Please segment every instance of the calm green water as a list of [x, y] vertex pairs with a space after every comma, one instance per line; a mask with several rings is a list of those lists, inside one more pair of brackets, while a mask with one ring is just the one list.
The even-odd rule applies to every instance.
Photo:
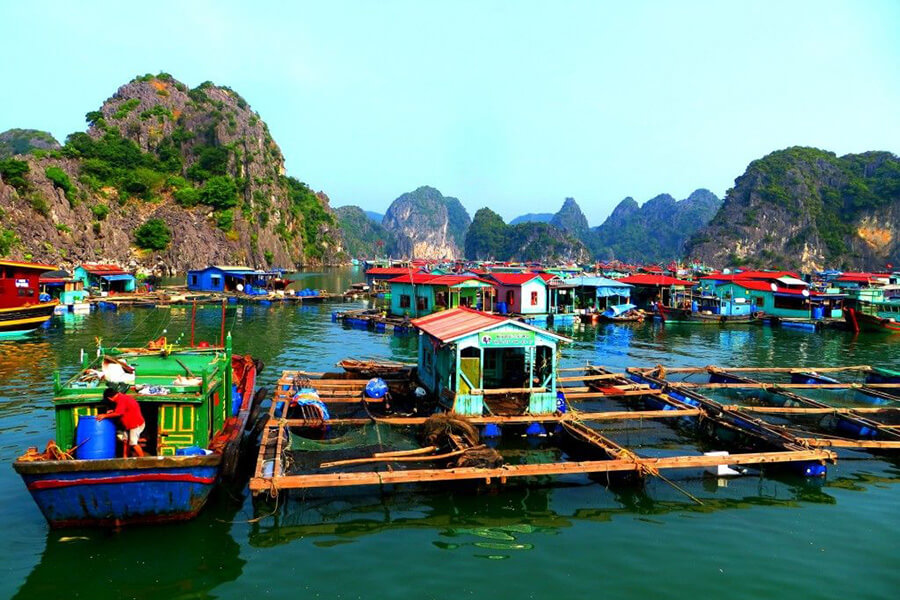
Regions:
[[[831, 467], [826, 481], [744, 477], [723, 484], [694, 472], [671, 476], [704, 502], [699, 507], [664, 483], [650, 480], [644, 488], [607, 488], [603, 480], [574, 475], [536, 486], [514, 485], [480, 494], [461, 487], [382, 494], [365, 492], [294, 495], [276, 505], [255, 506], [244, 494], [221, 494], [195, 522], [109, 533], [85, 530], [51, 532], [10, 464], [28, 445], [43, 445], [53, 434], [50, 381], [55, 368], [71, 374], [81, 348], [94, 348], [94, 338], [140, 343], [165, 331], [171, 340], [189, 329], [189, 310], [132, 310], [53, 319], [49, 327], [25, 340], [0, 342], [0, 517], [1, 597], [42, 598], [240, 598], [252, 596], [271, 598], [587, 598], [893, 598], [900, 580], [896, 563], [900, 541], [900, 463], [857, 454]], [[591, 362], [617, 367], [633, 365], [805, 365], [876, 364], [900, 369], [899, 343], [829, 331], [818, 334], [760, 328], [672, 327], [641, 326], [564, 331], [576, 340], [564, 349], [564, 367]], [[416, 340], [347, 329], [330, 322], [331, 304], [318, 307], [242, 307], [227, 314], [239, 351], [255, 354], [267, 363], [262, 382], [271, 384], [283, 368], [324, 369], [347, 355], [413, 360]], [[646, 451], [691, 451], [692, 444], [669, 429], [651, 427], [652, 431], [622, 430], [616, 438]], [[362, 277], [357, 270], [305, 275], [303, 285], [341, 290]], [[217, 337], [220, 312], [203, 308], [198, 316], [198, 339]]]

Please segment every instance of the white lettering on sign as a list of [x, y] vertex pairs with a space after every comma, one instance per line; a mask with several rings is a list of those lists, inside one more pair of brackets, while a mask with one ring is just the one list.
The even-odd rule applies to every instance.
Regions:
[[29, 280], [27, 279], [16, 279], [15, 284], [16, 287], [20, 287], [25, 288], [29, 287]]

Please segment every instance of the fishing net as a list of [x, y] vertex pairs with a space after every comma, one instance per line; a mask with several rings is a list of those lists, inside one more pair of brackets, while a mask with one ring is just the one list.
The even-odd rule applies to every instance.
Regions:
[[453, 445], [450, 438], [454, 436], [460, 437], [472, 447], [479, 442], [479, 431], [465, 418], [449, 413], [441, 413], [430, 416], [421, 427], [420, 434], [424, 444], [439, 447], [448, 447]]
[[[290, 454], [288, 462], [290, 472], [307, 472], [319, 470], [321, 464], [336, 461], [369, 457], [377, 453], [416, 449], [420, 447], [413, 432], [403, 427], [393, 427], [381, 424], [369, 424], [329, 438], [316, 440], [291, 432]], [[348, 469], [353, 470], [365, 469], [364, 466]]]

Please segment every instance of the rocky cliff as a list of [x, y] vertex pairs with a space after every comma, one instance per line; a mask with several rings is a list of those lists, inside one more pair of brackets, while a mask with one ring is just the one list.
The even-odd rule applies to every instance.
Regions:
[[593, 230], [588, 242], [596, 256], [602, 260], [617, 259], [630, 262], [651, 262], [666, 261], [684, 256], [685, 242], [697, 231], [712, 219], [722, 202], [709, 190], [698, 189], [687, 198], [679, 201], [668, 194], [656, 196], [641, 206], [630, 196], [620, 202], [603, 224]]
[[874, 270], [884, 269], [888, 263], [900, 265], [900, 158], [888, 152], [874, 152], [838, 157], [833, 153], [813, 148], [795, 147], [774, 152], [751, 163], [727, 193], [724, 204], [707, 227], [698, 232], [689, 243], [688, 251], [692, 257], [719, 266], [737, 265], [768, 266], [806, 270], [827, 268]]
[[586, 262], [590, 260], [590, 254], [586, 247], [576, 236], [548, 223], [528, 222], [508, 226], [499, 215], [488, 208], [481, 208], [475, 215], [466, 235], [465, 246], [465, 258], [476, 260], [528, 261], [535, 260], [549, 263], [560, 262]]
[[435, 188], [424, 186], [402, 195], [393, 202], [387, 211], [382, 222], [383, 227], [396, 239], [393, 254], [400, 257], [434, 259], [453, 259], [461, 257], [466, 232], [470, 222], [469, 215], [458, 199], [444, 196]]
[[0, 133], [0, 159], [4, 159], [21, 154], [26, 154], [34, 150], [50, 150], [57, 149], [61, 147], [58, 141], [48, 132], [32, 129], [11, 129]]
[[587, 219], [574, 199], [570, 197], [565, 199], [563, 204], [558, 212], [554, 214], [549, 223], [555, 227], [574, 235], [579, 236], [587, 232], [589, 228]]
[[[283, 157], [264, 122], [234, 90], [206, 82], [192, 89], [166, 74], [140, 76], [122, 87], [98, 109], [87, 114], [88, 131], [71, 134], [62, 149], [40, 150], [0, 162], [0, 205], [3, 211], [0, 229], [16, 233], [8, 254], [65, 266], [95, 260], [116, 262], [165, 273], [177, 272], [211, 263], [235, 263], [288, 267], [335, 262], [343, 258], [339, 230], [324, 193], [315, 193], [302, 181], [285, 176]], [[139, 246], [134, 234], [145, 222], [161, 220], [170, 235]]]

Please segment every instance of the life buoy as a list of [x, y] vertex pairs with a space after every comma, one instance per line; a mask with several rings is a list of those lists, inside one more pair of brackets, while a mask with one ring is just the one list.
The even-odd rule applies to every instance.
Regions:
[[753, 311], [750, 315], [752, 319], [759, 319], [761, 314], [759, 311]]

